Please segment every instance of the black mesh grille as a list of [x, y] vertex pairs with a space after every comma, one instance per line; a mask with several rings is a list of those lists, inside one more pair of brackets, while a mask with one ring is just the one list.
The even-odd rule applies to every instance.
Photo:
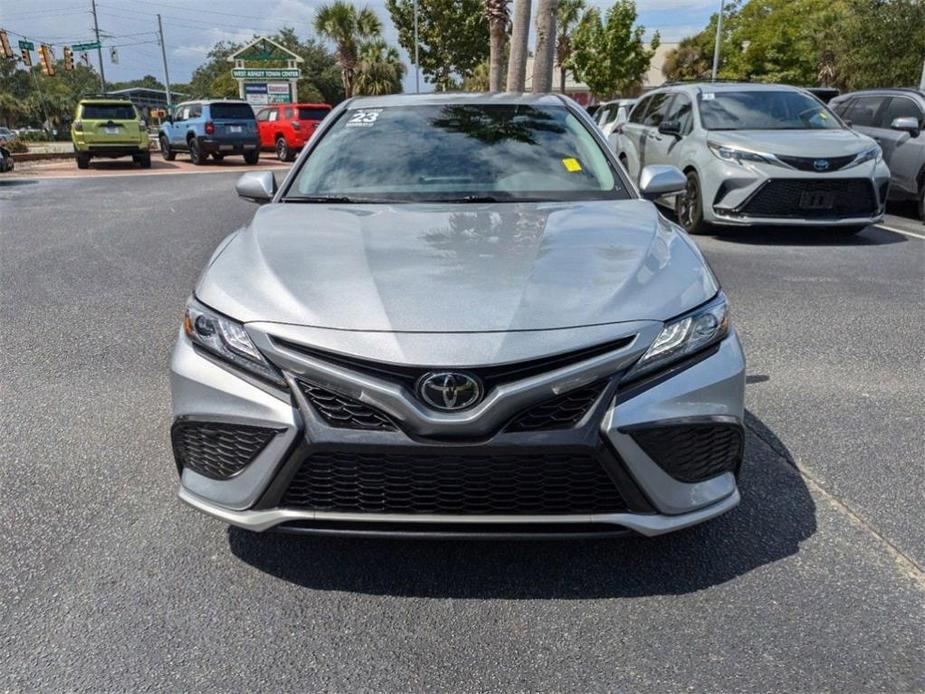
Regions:
[[350, 512], [480, 514], [568, 514], [625, 511], [626, 505], [594, 453], [589, 451], [578, 454], [448, 455], [442, 453], [382, 454], [347, 452], [313, 453], [305, 459], [285, 494], [281, 506], [316, 510]]
[[741, 427], [734, 424], [697, 423], [639, 429], [631, 432], [632, 437], [645, 452], [650, 457], [671, 476], [683, 482], [698, 482], [725, 472], [737, 471], [742, 459], [743, 447], [743, 436]]
[[[787, 156], [777, 155], [777, 158], [783, 162], [799, 170], [816, 172], [821, 173], [836, 171], [846, 166], [856, 159], [856, 155], [852, 155], [826, 158], [822, 157], [807, 157]], [[817, 168], [817, 162], [824, 162], [828, 164], [823, 168]]]
[[214, 479], [228, 479], [239, 472], [256, 457], [276, 434], [277, 430], [269, 428], [223, 423], [188, 421], [179, 421], [172, 426], [171, 435], [175, 458], [180, 469], [188, 468], [204, 476]]
[[385, 414], [374, 408], [356, 400], [305, 381], [299, 381], [299, 386], [308, 401], [324, 420], [331, 426], [339, 428], [374, 430], [394, 430], [395, 426]]
[[606, 384], [596, 384], [585, 388], [581, 388], [543, 402], [529, 409], [521, 414], [508, 425], [507, 430], [513, 432], [571, 428], [577, 424], [594, 404]]
[[[828, 180], [819, 179], [815, 180], [771, 180], [754, 194], [738, 212], [747, 216], [764, 217], [832, 218], [873, 215], [876, 211], [875, 193], [872, 185], [867, 179], [854, 179]], [[805, 205], [814, 205], [806, 196], [820, 194], [831, 196], [823, 208], [810, 208]]]

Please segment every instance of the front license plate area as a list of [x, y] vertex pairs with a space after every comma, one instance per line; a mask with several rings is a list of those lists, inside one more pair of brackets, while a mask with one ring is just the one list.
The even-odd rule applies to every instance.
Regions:
[[813, 191], [803, 191], [800, 196], [800, 208], [806, 210], [831, 210], [834, 206], [834, 196], [831, 192]]

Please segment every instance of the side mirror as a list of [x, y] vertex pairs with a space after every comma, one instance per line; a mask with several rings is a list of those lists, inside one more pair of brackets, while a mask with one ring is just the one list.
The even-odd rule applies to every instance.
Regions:
[[272, 199], [277, 190], [277, 186], [274, 174], [268, 171], [263, 172], [249, 172], [242, 175], [238, 180], [236, 184], [236, 191], [239, 197], [260, 204], [268, 202]]
[[917, 137], [921, 131], [920, 123], [913, 117], [900, 117], [895, 119], [891, 122], [890, 129], [907, 132], [913, 137]]
[[679, 138], [682, 136], [680, 122], [673, 120], [669, 120], [667, 121], [662, 121], [658, 127], [658, 132], [662, 134], [669, 135]]
[[647, 200], [654, 200], [667, 195], [677, 194], [685, 191], [687, 187], [687, 177], [676, 167], [668, 165], [650, 165], [643, 168], [640, 177], [639, 188], [643, 198]]

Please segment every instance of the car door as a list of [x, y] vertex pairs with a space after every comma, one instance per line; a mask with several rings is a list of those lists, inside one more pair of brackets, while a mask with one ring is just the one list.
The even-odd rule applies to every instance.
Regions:
[[913, 98], [905, 96], [893, 95], [880, 114], [879, 143], [883, 151], [884, 160], [890, 169], [892, 186], [905, 193], [915, 195], [918, 191], [918, 175], [925, 161], [925, 135], [920, 131], [916, 138], [909, 132], [892, 129], [892, 123], [898, 118], [914, 118], [919, 124], [921, 128], [925, 128], [925, 114]]
[[276, 108], [263, 108], [257, 112], [256, 119], [260, 141], [261, 148], [273, 147], [273, 143], [272, 136], [268, 122], [270, 114]]
[[185, 130], [189, 112], [189, 104], [181, 104], [176, 107], [172, 124], [170, 122], [168, 136], [171, 147], [185, 146]]
[[877, 140], [881, 138], [883, 133], [880, 124], [880, 118], [882, 111], [888, 100], [888, 96], [876, 95], [860, 95], [853, 100], [841, 116], [850, 122], [852, 128]]
[[653, 95], [640, 125], [639, 144], [638, 148], [639, 154], [639, 173], [645, 166], [658, 162], [660, 146], [664, 138], [658, 131], [658, 127], [664, 120], [674, 95], [672, 92], [660, 92]]
[[690, 97], [686, 94], [679, 92], [672, 97], [659, 112], [653, 113], [653, 121], [664, 122], [676, 122], [681, 130], [680, 136], [660, 133], [657, 126], [650, 132], [645, 152], [645, 165], [672, 165], [683, 168], [677, 158], [678, 147], [684, 137], [691, 132], [693, 103]]
[[619, 154], [625, 155], [626, 166], [629, 174], [634, 178], [638, 177], [640, 171], [646, 133], [646, 129], [643, 125], [643, 119], [651, 101], [652, 97], [645, 97], [640, 100], [631, 112], [627, 121], [621, 128], [618, 142]]

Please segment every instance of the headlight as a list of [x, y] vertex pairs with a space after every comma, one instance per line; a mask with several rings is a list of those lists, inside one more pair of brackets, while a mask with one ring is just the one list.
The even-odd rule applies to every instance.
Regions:
[[868, 161], [879, 161], [882, 157], [882, 151], [880, 146], [875, 146], [867, 150], [860, 152], [850, 164], [846, 168], [859, 165]]
[[623, 380], [632, 379], [699, 351], [721, 340], [728, 334], [729, 322], [727, 303], [724, 294], [720, 293], [714, 299], [691, 312], [666, 323], [661, 331], [645, 353], [627, 373]]
[[773, 159], [761, 154], [714, 143], [708, 143], [708, 147], [714, 155], [723, 160], [737, 163], [750, 162], [773, 163]]
[[279, 371], [268, 362], [255, 346], [242, 325], [209, 309], [196, 301], [191, 299], [186, 308], [183, 323], [184, 332], [193, 343], [215, 355], [222, 360], [278, 385], [285, 385], [285, 381]]

